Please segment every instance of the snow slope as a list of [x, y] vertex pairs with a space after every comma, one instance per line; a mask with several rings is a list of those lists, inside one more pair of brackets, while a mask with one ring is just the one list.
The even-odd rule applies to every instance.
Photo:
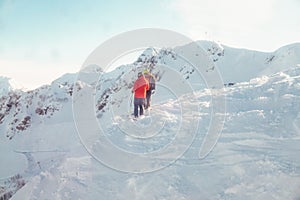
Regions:
[[[298, 44], [290, 45], [272, 53], [263, 53], [226, 47], [207, 42], [205, 47], [213, 49], [207, 51], [220, 70], [224, 78], [224, 83], [233, 83], [221, 90], [217, 88], [208, 88], [193, 68], [178, 58], [180, 48], [159, 50], [147, 49], [133, 65], [124, 65], [109, 73], [104, 73], [95, 66], [88, 68], [83, 75], [86, 80], [93, 80], [92, 76], [102, 76], [98, 82], [78, 82], [73, 86], [77, 74], [68, 74], [58, 79], [51, 84], [29, 92], [15, 91], [2, 96], [0, 117], [0, 156], [1, 160], [0, 171], [0, 195], [8, 197], [13, 195], [12, 199], [236, 199], [300, 199], [300, 160], [298, 154], [300, 147], [300, 67], [296, 67], [299, 62]], [[142, 120], [132, 121], [127, 117], [131, 113], [130, 100], [130, 89], [138, 71], [146, 66], [150, 67], [152, 71], [159, 79], [159, 85], [153, 99], [153, 107]], [[92, 126], [87, 128], [77, 136], [78, 126], [73, 122], [72, 101], [79, 101], [77, 96], [89, 91], [92, 86], [96, 88], [94, 95], [95, 100], [93, 120], [97, 120], [105, 135], [92, 135]], [[226, 113], [218, 113], [226, 119], [221, 137], [212, 152], [203, 159], [199, 159], [199, 151], [209, 128], [213, 109], [212, 95], [226, 95]], [[150, 166], [142, 164], [133, 166], [135, 159], [127, 160], [115, 154], [101, 152], [104, 136], [116, 147], [139, 156], [168, 149], [164, 156], [150, 162], [155, 166], [164, 166], [151, 173], [127, 173], [111, 168], [121, 164], [124, 170], [137, 169]], [[175, 93], [169, 90], [173, 83], [179, 88]], [[168, 66], [178, 74], [173, 74], [164, 68], [163, 64]], [[277, 56], [266, 64], [265, 59], [273, 54]], [[94, 158], [100, 158], [114, 163], [102, 163]], [[235, 66], [242, 67], [244, 62], [248, 73]], [[173, 156], [178, 150], [183, 150], [183, 154]], [[187, 91], [186, 81], [191, 85], [192, 89]], [[178, 77], [177, 82], [171, 78]]]

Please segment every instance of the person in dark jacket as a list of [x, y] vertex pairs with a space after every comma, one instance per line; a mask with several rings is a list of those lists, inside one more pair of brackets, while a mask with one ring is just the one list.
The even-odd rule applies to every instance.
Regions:
[[143, 73], [146, 79], [149, 83], [149, 88], [146, 93], [146, 96], [145, 109], [148, 109], [150, 107], [151, 99], [151, 95], [155, 93], [155, 83], [156, 81], [154, 76], [146, 69], [143, 72]]
[[142, 72], [139, 72], [138, 74], [138, 78], [135, 82], [133, 87], [134, 97], [134, 116], [136, 119], [139, 115], [143, 115], [144, 111], [144, 107], [146, 95], [146, 91], [149, 90], [149, 84], [147, 80], [145, 78]]

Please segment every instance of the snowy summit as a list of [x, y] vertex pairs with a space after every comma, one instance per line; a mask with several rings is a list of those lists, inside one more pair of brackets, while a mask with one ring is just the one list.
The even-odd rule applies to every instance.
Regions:
[[[204, 74], [200, 74], [192, 65], [181, 59], [180, 54], [189, 44], [172, 49], [168, 48], [160, 49], [148, 48], [131, 64], [123, 65], [105, 74], [97, 65], [91, 65], [80, 73], [80, 81], [77, 74], [66, 74], [51, 83], [31, 91], [16, 90], [11, 84], [9, 78], [0, 78], [0, 153], [1, 157], [0, 174], [0, 199], [156, 199], [262, 199], [300, 199], [300, 160], [299, 156], [300, 146], [300, 43], [285, 46], [273, 52], [261, 52], [244, 49], [239, 49], [208, 41], [198, 42], [214, 65], [203, 62], [198, 65], [205, 67]], [[133, 111], [131, 90], [139, 72], [146, 68], [157, 78], [157, 87], [152, 99], [151, 109], [146, 110], [144, 117], [133, 121], [131, 115]], [[222, 132], [211, 152], [202, 157], [200, 151], [204, 141], [213, 142], [207, 134], [213, 124], [212, 117], [223, 119], [221, 126]], [[209, 87], [203, 77], [211, 73], [218, 69], [223, 82], [223, 87]], [[226, 110], [219, 109], [214, 97], [224, 97], [226, 104]], [[192, 55], [195, 59], [200, 56], [196, 53]], [[98, 126], [90, 126], [91, 122]]]

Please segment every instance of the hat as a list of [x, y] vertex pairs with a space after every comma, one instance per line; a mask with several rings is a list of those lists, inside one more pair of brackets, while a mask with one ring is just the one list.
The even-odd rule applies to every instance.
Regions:
[[149, 70], [147, 69], [146, 68], [143, 72], [143, 74], [145, 74], [149, 73]]

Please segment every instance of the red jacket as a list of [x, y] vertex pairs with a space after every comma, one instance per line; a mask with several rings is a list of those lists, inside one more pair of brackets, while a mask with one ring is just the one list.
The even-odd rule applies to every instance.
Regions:
[[146, 98], [146, 92], [149, 88], [149, 84], [147, 80], [146, 80], [144, 76], [139, 77], [135, 82], [134, 85], [133, 90], [135, 93], [134, 97], [137, 98]]

